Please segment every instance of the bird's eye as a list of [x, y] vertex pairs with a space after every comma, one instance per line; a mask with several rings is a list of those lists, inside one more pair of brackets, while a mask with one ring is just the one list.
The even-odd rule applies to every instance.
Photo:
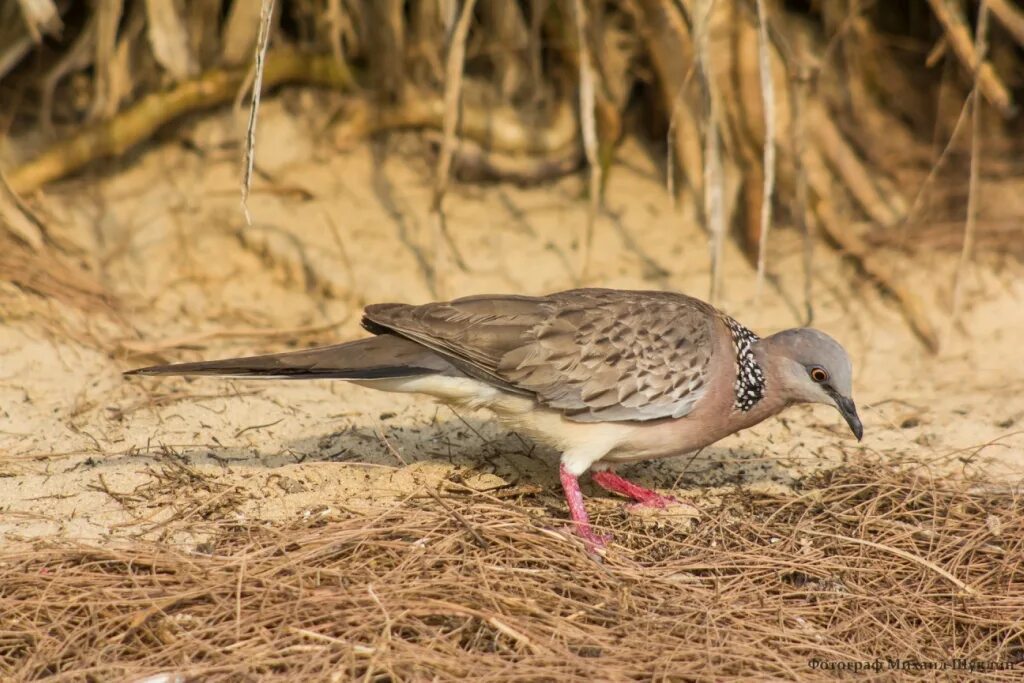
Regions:
[[828, 372], [824, 369], [820, 367], [814, 367], [810, 369], [809, 373], [812, 380], [818, 383], [822, 383], [826, 382], [829, 378]]

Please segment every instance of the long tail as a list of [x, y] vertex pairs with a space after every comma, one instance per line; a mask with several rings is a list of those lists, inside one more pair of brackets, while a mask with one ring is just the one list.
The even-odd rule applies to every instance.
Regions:
[[427, 375], [458, 373], [447, 360], [415, 342], [389, 333], [370, 338], [334, 345], [282, 353], [218, 360], [151, 366], [128, 371], [124, 375], [208, 375], [259, 378], [292, 379], [326, 379], [367, 380], [416, 377]]

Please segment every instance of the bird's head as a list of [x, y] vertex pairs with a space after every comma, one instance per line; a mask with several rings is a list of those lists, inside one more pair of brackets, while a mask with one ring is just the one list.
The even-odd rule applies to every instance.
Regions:
[[795, 402], [820, 403], [835, 406], [859, 441], [863, 437], [863, 428], [852, 397], [852, 366], [849, 356], [843, 347], [831, 337], [817, 330], [809, 328], [796, 328], [779, 332], [765, 339], [775, 359], [779, 380], [788, 400]]

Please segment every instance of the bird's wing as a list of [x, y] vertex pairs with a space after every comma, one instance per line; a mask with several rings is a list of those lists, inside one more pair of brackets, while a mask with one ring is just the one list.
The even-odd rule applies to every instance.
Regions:
[[514, 392], [532, 395], [541, 403], [576, 421], [640, 421], [687, 415], [707, 389], [709, 364], [713, 350], [714, 308], [695, 299], [672, 293], [584, 289], [537, 297], [485, 295], [423, 305], [384, 304], [367, 307], [365, 323], [372, 331], [392, 331], [433, 349], [467, 374]]

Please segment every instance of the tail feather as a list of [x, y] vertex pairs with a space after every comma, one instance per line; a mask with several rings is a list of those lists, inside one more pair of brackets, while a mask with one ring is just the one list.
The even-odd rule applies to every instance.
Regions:
[[392, 334], [383, 334], [375, 337], [334, 345], [289, 352], [228, 359], [151, 366], [128, 371], [124, 375], [205, 375], [276, 379], [329, 379], [366, 380], [413, 377], [437, 374], [461, 374], [444, 358], [415, 342]]

